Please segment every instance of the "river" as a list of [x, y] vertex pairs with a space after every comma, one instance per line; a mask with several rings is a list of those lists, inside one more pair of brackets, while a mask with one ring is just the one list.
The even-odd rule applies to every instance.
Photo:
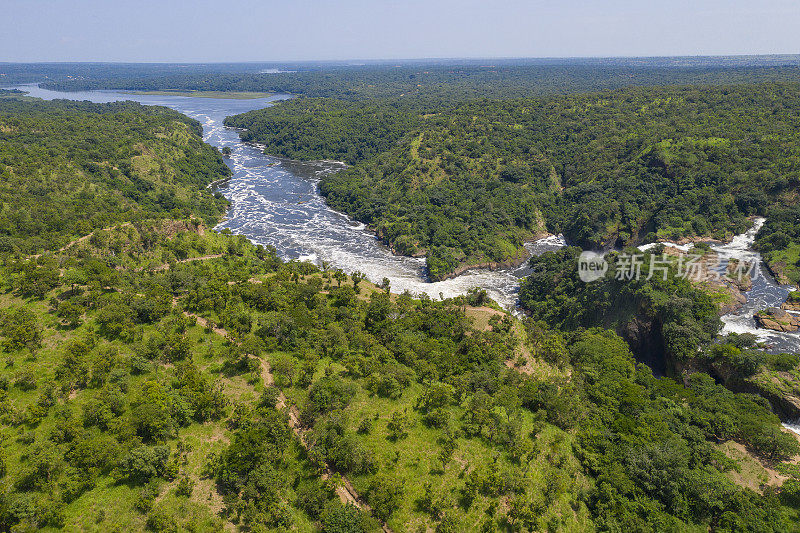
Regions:
[[[223, 125], [224, 117], [265, 107], [290, 95], [276, 95], [266, 98], [244, 100], [158, 95], [139, 95], [113, 91], [61, 92], [42, 89], [33, 84], [18, 87], [33, 96], [49, 100], [58, 98], [104, 102], [131, 100], [144, 104], [170, 107], [199, 121], [203, 126], [203, 137], [206, 142], [219, 148], [227, 146], [233, 151], [226, 161], [233, 172], [232, 178], [217, 188], [233, 203], [225, 219], [216, 229], [229, 228], [233, 233], [246, 235], [253, 243], [274, 246], [282, 258], [313, 261], [318, 264], [325, 262], [348, 273], [361, 270], [374, 283], [388, 277], [393, 291], [449, 297], [460, 295], [474, 287], [485, 288], [491, 297], [510, 310], [515, 310], [520, 278], [526, 274], [526, 267], [496, 270], [475, 269], [449, 280], [431, 283], [425, 279], [424, 260], [394, 255], [360, 224], [329, 208], [318, 193], [318, 183], [322, 176], [341, 167], [335, 162], [296, 162], [264, 155], [258, 146], [241, 142], [237, 131]], [[800, 352], [800, 334], [775, 332], [758, 327], [751, 315], [764, 307], [778, 306], [786, 300], [790, 288], [779, 285], [760, 263], [759, 275], [754, 277], [752, 290], [746, 292], [747, 302], [736, 313], [723, 316], [723, 333], [753, 333], [773, 351]], [[735, 237], [730, 243], [711, 246], [723, 259], [751, 259], [758, 256], [750, 248], [764, 219], [759, 219], [749, 231]], [[530, 254], [537, 255], [566, 245], [562, 237], [553, 236], [525, 245]], [[784, 426], [800, 434], [800, 422]]]
[[[758, 253], [752, 249], [756, 235], [766, 220], [760, 217], [753, 220], [753, 226], [744, 233], [735, 235], [731, 241], [723, 244], [711, 243], [710, 247], [719, 257], [721, 271], [727, 267], [728, 261], [734, 259], [748, 263], [757, 262], [757, 268], [751, 273], [752, 288], [744, 294], [747, 301], [734, 313], [723, 315], [721, 319], [723, 324], [721, 335], [750, 333], [756, 336], [759, 342], [764, 344], [771, 353], [785, 352], [800, 353], [800, 332], [787, 333], [774, 331], [759, 327], [753, 315], [757, 312], [769, 307], [779, 307], [786, 301], [792, 287], [779, 284], [764, 265]], [[688, 253], [693, 245], [676, 245], [672, 243], [663, 243]], [[639, 246], [643, 250], [651, 248], [653, 244]]]
[[[325, 262], [346, 272], [361, 271], [374, 283], [388, 277], [393, 291], [449, 297], [463, 294], [472, 287], [484, 288], [496, 300], [510, 310], [515, 307], [520, 278], [526, 274], [526, 266], [499, 270], [473, 269], [451, 280], [431, 283], [425, 279], [424, 260], [394, 255], [361, 224], [329, 208], [318, 193], [318, 182], [325, 173], [336, 171], [341, 165], [334, 162], [298, 162], [264, 155], [259, 146], [241, 142], [237, 131], [222, 125], [227, 116], [265, 107], [276, 101], [291, 97], [279, 94], [265, 98], [242, 100], [160, 95], [142, 95], [111, 91], [69, 92], [49, 91], [33, 84], [18, 87], [33, 96], [49, 100], [59, 98], [100, 102], [132, 100], [145, 104], [167, 106], [202, 122], [204, 141], [219, 148], [227, 146], [233, 151], [227, 161], [233, 172], [232, 178], [218, 188], [232, 203], [225, 220], [217, 229], [229, 228], [233, 233], [246, 235], [254, 243], [274, 246], [282, 258], [313, 261], [318, 264]], [[776, 283], [773, 277], [760, 264], [759, 275], [754, 277], [752, 290], [747, 293], [747, 302], [737, 313], [723, 316], [724, 333], [752, 333], [775, 350], [800, 352], [800, 334], [779, 333], [757, 327], [752, 313], [766, 307], [778, 306], [786, 300], [789, 289]], [[711, 246], [723, 259], [752, 259], [757, 257], [750, 247], [764, 219], [757, 219], [752, 229], [733, 238], [730, 243]], [[525, 245], [531, 255], [536, 255], [565, 245], [563, 238], [553, 236]]]
[[[756, 235], [765, 222], [764, 218], [756, 218], [751, 228], [744, 233], [735, 236], [728, 244], [711, 244], [711, 248], [719, 255], [721, 268], [726, 268], [728, 260], [735, 259], [749, 262], [756, 261], [758, 266], [751, 276], [752, 288], [745, 293], [746, 301], [735, 313], [723, 315], [721, 319], [723, 323], [721, 335], [749, 333], [755, 335], [759, 342], [764, 344], [771, 353], [785, 352], [800, 353], [800, 332], [786, 333], [778, 332], [759, 327], [753, 316], [753, 314], [768, 307], [779, 307], [787, 298], [791, 288], [778, 283], [764, 265], [758, 253], [751, 249]], [[783, 422], [784, 427], [800, 435], [800, 420]], [[690, 251], [691, 245], [671, 245], [685, 252]], [[647, 249], [651, 245], [646, 245], [640, 248]]]
[[[199, 121], [203, 126], [205, 142], [220, 148], [227, 145], [233, 151], [226, 161], [233, 172], [233, 177], [217, 187], [232, 203], [225, 220], [217, 229], [229, 228], [233, 233], [246, 235], [253, 243], [274, 246], [283, 259], [308, 260], [321, 265], [323, 261], [348, 273], [361, 270], [369, 280], [377, 283], [388, 277], [394, 292], [408, 291], [417, 295], [425, 293], [433, 298], [459, 296], [474, 287], [486, 289], [489, 295], [509, 310], [515, 309], [520, 277], [526, 273], [526, 267], [499, 270], [473, 269], [453, 279], [432, 283], [426, 280], [424, 260], [394, 255], [361, 224], [329, 208], [318, 193], [318, 182], [325, 173], [335, 171], [341, 165], [331, 162], [304, 163], [267, 156], [255, 145], [241, 142], [237, 131], [223, 125], [224, 117], [265, 107], [290, 95], [276, 95], [266, 98], [243, 100], [160, 95], [143, 95], [109, 91], [69, 92], [50, 91], [33, 85], [18, 86], [31, 96], [46, 99], [87, 100], [100, 103], [122, 100], [132, 100], [145, 104], [169, 107]], [[564, 245], [563, 239], [554, 236], [525, 245], [529, 253], [537, 255]]]

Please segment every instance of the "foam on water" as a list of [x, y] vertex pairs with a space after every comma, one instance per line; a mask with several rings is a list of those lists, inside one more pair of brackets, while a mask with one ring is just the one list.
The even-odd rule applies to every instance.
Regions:
[[[205, 141], [220, 148], [226, 145], [232, 149], [231, 155], [226, 161], [234, 173], [232, 178], [214, 186], [233, 202], [219, 229], [227, 228], [236, 234], [246, 235], [253, 243], [274, 246], [282, 258], [304, 260], [339, 268], [348, 273], [363, 271], [370, 281], [378, 283], [388, 277], [393, 291], [428, 295], [434, 298], [459, 296], [474, 287], [484, 288], [493, 299], [510, 309], [515, 308], [520, 277], [526, 274], [526, 267], [493, 271], [482, 269], [471, 270], [453, 279], [432, 283], [425, 281], [425, 259], [396, 256], [367, 231], [365, 225], [329, 208], [317, 191], [319, 180], [327, 174], [343, 168], [343, 164], [332, 161], [304, 163], [266, 156], [258, 145], [242, 143], [235, 129], [223, 127], [223, 119], [227, 116], [265, 107], [271, 102], [288, 96], [277, 95], [262, 99], [244, 100], [183, 97], [171, 95], [140, 95], [101, 91], [66, 93], [25, 86], [32, 96], [48, 99], [62, 98], [103, 102], [122, 100], [134, 100], [146, 104], [168, 106], [203, 123]], [[562, 236], [550, 236], [525, 245], [531, 256], [566, 245]]]
[[752, 227], [744, 233], [737, 235], [728, 244], [715, 244], [710, 246], [724, 262], [733, 259], [758, 262], [758, 267], [752, 276], [752, 289], [744, 294], [748, 301], [735, 313], [721, 316], [724, 326], [721, 334], [736, 333], [749, 333], [755, 335], [759, 341], [768, 345], [771, 351], [783, 351], [796, 352], [800, 351], [800, 334], [778, 332], [759, 327], [752, 315], [768, 307], [778, 307], [785, 302], [790, 291], [790, 287], [780, 285], [766, 269], [758, 253], [751, 248], [758, 232], [764, 225], [765, 219], [760, 217], [755, 219]]
[[[709, 245], [720, 257], [720, 265], [724, 268], [731, 259], [749, 262], [756, 261], [758, 265], [752, 276], [752, 288], [744, 294], [747, 300], [739, 310], [721, 317], [723, 324], [722, 334], [735, 333], [739, 334], [748, 333], [755, 335], [759, 341], [765, 343], [772, 352], [784, 351], [795, 352], [800, 351], [800, 333], [782, 333], [759, 327], [753, 316], [757, 312], [768, 307], [779, 307], [787, 298], [789, 293], [795, 287], [781, 286], [765, 268], [759, 254], [751, 248], [757, 235], [767, 219], [758, 217], [754, 219], [752, 227], [742, 234], [736, 234], [729, 243]], [[667, 242], [663, 244], [688, 253], [694, 245], [693, 243], [683, 245]], [[650, 243], [638, 247], [645, 252], [660, 243]]]
[[[227, 162], [234, 172], [232, 178], [218, 185], [219, 190], [233, 202], [220, 228], [229, 228], [232, 232], [245, 235], [255, 243], [275, 246], [281, 257], [327, 263], [346, 272], [361, 271], [374, 283], [389, 278], [393, 291], [449, 297], [463, 294], [472, 287], [483, 287], [497, 302], [512, 309], [516, 303], [520, 277], [527, 274], [527, 267], [494, 271], [475, 269], [453, 279], [434, 283], [425, 282], [424, 259], [395, 256], [359, 223], [329, 208], [317, 192], [318, 181], [326, 174], [341, 169], [343, 164], [331, 161], [304, 163], [280, 159], [264, 155], [260, 146], [240, 142], [237, 131], [223, 126], [225, 116], [265, 107], [275, 100], [284, 99], [288, 95], [275, 95], [267, 98], [248, 100], [197, 98], [168, 95], [137, 95], [106, 91], [66, 93], [41, 89], [33, 85], [19, 87], [34, 96], [46, 99], [62, 98], [100, 102], [134, 100], [146, 104], [168, 106], [203, 123], [205, 141], [217, 147], [229, 146], [233, 151]], [[758, 327], [752, 315], [765, 307], [778, 306], [785, 301], [790, 289], [779, 285], [762, 266], [754, 278], [752, 290], [746, 293], [747, 302], [737, 313], [723, 316], [724, 333], [752, 333], [775, 350], [800, 351], [800, 334], [778, 333]], [[765, 221], [760, 217], [747, 232], [735, 236], [730, 243], [711, 245], [723, 260], [735, 259], [746, 260], [759, 259], [751, 247], [757, 233]], [[525, 245], [531, 256], [566, 245], [562, 236], [550, 236]], [[692, 245], [667, 244], [688, 252]], [[639, 248], [652, 248], [653, 244]]]
[[673, 248], [686, 253], [694, 247], [694, 243], [680, 244], [669, 242], [654, 242], [656, 243], [651, 243], [640, 245], [639, 244], [638, 248], [643, 251], [648, 251], [662, 243], [665, 246]]

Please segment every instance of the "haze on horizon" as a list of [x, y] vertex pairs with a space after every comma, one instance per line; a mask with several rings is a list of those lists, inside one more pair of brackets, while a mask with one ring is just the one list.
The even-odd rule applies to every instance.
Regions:
[[765, 0], [756, 5], [750, 0], [675, 0], [657, 5], [634, 0], [570, 1], [511, 0], [490, 2], [471, 0], [430, 0], [382, 1], [378, 0], [212, 1], [160, 1], [148, 0], [113, 2], [94, 0], [3, 0], [0, 9], [0, 61], [17, 62], [52, 61], [207, 62], [486, 57], [581, 57], [791, 54], [800, 53], [800, 3], [789, 0]]

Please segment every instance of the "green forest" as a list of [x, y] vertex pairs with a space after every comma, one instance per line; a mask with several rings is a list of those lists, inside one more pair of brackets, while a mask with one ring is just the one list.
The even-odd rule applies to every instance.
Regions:
[[0, 63], [0, 79], [7, 83], [41, 82], [42, 87], [55, 90], [80, 91], [94, 89], [275, 92], [312, 97], [326, 97], [362, 102], [372, 99], [434, 100], [438, 102], [462, 102], [466, 100], [533, 97], [551, 94], [573, 94], [635, 86], [680, 85], [728, 85], [738, 83], [777, 82], [800, 82], [800, 63], [796, 56], [727, 57], [624, 58], [523, 59], [399, 61], [395, 63], [375, 62], [360, 65], [332, 62], [307, 62], [276, 64], [243, 63], [239, 64], [63, 64], [17, 65]]
[[781, 282], [788, 283], [800, 284], [800, 204], [798, 204], [797, 191], [795, 190], [791, 195], [787, 195], [785, 200], [770, 207], [767, 211], [767, 220], [764, 226], [757, 234], [756, 247], [764, 256], [772, 272]]
[[[202, 141], [200, 123], [168, 109], [130, 103], [44, 102], [9, 93], [0, 102], [0, 531], [291, 531], [332, 533], [600, 531], [800, 531], [800, 440], [781, 425], [786, 399], [800, 398], [800, 357], [769, 353], [750, 335], [721, 336], [720, 306], [731, 303], [720, 287], [689, 283], [671, 263], [664, 278], [619, 281], [613, 274], [621, 252], [610, 251], [608, 275], [590, 285], [579, 280], [577, 262], [582, 248], [620, 247], [661, 239], [726, 238], [747, 228], [754, 214], [768, 217], [755, 243], [774, 271], [797, 283], [800, 86], [787, 83], [711, 86], [630, 87], [583, 94], [531, 94], [464, 101], [467, 90], [457, 83], [447, 97], [359, 99], [339, 92], [373, 90], [331, 74], [331, 94], [293, 99], [225, 121], [270, 153], [298, 159], [338, 159], [349, 168], [324, 178], [319, 188], [331, 206], [365, 222], [398, 254], [425, 255], [431, 279], [443, 279], [475, 263], [495, 266], [526, 261], [522, 245], [540, 234], [563, 232], [574, 245], [533, 258], [518, 297], [527, 314], [517, 319], [477, 288], [450, 300], [393, 293], [390, 279], [374, 285], [364, 274], [280, 259], [277, 250], [212, 227], [223, 217], [228, 202], [207, 185], [231, 175], [219, 152]], [[238, 71], [208, 75], [200, 70], [186, 77], [209, 76], [208, 90], [222, 90]]]
[[59, 248], [71, 239], [120, 222], [156, 218], [196, 216], [208, 223], [214, 223], [227, 207], [227, 202], [206, 190], [206, 185], [231, 174], [218, 152], [201, 141], [202, 129], [199, 123], [167, 108], [142, 106], [132, 102], [98, 104], [62, 100], [50, 102], [0, 98], [0, 247], [5, 251], [19, 250], [28, 253]]
[[[4, 529], [217, 530], [238, 526], [246, 530], [354, 531], [414, 531], [426, 527], [439, 531], [685, 529], [796, 531], [800, 501], [800, 470], [786, 460], [800, 453], [797, 440], [784, 432], [765, 401], [754, 395], [734, 394], [704, 373], [694, 373], [686, 387], [670, 378], [656, 378], [646, 366], [636, 364], [627, 344], [611, 330], [560, 330], [530, 320], [524, 325], [487, 306], [481, 292], [442, 302], [394, 294], [341, 271], [321, 271], [306, 263], [282, 263], [272, 250], [253, 246], [243, 238], [208, 231], [196, 220], [154, 220], [99, 230], [63, 250], [34, 258], [6, 254], [0, 274], [5, 292], [0, 328], [5, 364], [1, 373], [3, 440], [0, 523]], [[344, 486], [359, 496], [359, 506], [341, 502]], [[783, 484], [780, 490], [765, 481], [774, 468]]]
[[[704, 237], [725, 239], [748, 228], [747, 217], [794, 209], [800, 178], [799, 140], [800, 86], [792, 84], [755, 85], [631, 88], [599, 93], [520, 100], [482, 100], [435, 109], [429, 101], [414, 105], [385, 99], [360, 106], [332, 100], [299, 99], [228, 119], [228, 125], [246, 128], [242, 138], [265, 144], [268, 153], [305, 159], [342, 158], [351, 168], [324, 178], [320, 189], [330, 205], [370, 225], [398, 254], [426, 254], [431, 279], [443, 279], [466, 265], [514, 263], [523, 258], [522, 243], [544, 232], [564, 233], [570, 242], [585, 248], [606, 248], [659, 240]], [[785, 228], [770, 240], [769, 250], [776, 261], [789, 260], [787, 275], [797, 282], [797, 249], [785, 250], [796, 233]], [[759, 244], [767, 252], [766, 235]]]

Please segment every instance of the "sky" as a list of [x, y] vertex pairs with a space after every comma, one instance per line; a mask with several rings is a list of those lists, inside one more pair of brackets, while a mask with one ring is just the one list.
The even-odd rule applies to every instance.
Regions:
[[579, 57], [783, 54], [800, 54], [800, 3], [796, 0], [550, 0], [400, 0], [283, 0], [185, 0], [0, 0], [0, 61], [22, 62], [43, 61], [203, 62], [515, 57]]

